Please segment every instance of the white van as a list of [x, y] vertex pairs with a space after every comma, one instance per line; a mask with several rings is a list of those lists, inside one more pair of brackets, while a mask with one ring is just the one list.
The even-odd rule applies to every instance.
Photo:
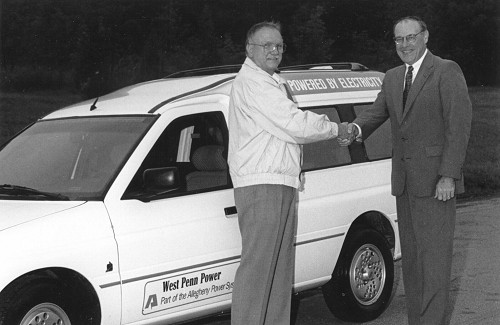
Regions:
[[[226, 165], [228, 138], [227, 121], [229, 93], [237, 68], [228, 66], [182, 72], [163, 79], [130, 86], [101, 97], [58, 110], [39, 120], [6, 143], [0, 150], [0, 325], [53, 323], [76, 324], [169, 324], [229, 311], [235, 271], [240, 261], [241, 243], [231, 181]], [[335, 139], [304, 146], [302, 185], [298, 198], [298, 225], [296, 241], [295, 293], [322, 286], [326, 303], [335, 316], [344, 320], [367, 321], [378, 317], [389, 304], [394, 278], [394, 260], [401, 257], [395, 201], [390, 193], [391, 153], [390, 129], [387, 123], [364, 142], [341, 148]], [[302, 109], [328, 115], [335, 122], [352, 121], [358, 112], [369, 108], [379, 91], [384, 75], [353, 63], [284, 67], [280, 75], [286, 79], [290, 98]]]

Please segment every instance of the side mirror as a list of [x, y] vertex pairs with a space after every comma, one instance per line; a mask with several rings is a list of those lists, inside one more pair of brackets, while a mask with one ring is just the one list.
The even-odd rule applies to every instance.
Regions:
[[146, 169], [143, 173], [143, 180], [145, 189], [149, 191], [156, 192], [155, 194], [161, 194], [175, 190], [180, 187], [179, 182], [179, 175], [177, 167], [164, 167], [158, 168]]

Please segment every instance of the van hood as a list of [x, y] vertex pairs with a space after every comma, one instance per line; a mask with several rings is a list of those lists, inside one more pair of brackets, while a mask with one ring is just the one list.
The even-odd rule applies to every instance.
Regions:
[[76, 207], [85, 203], [85, 201], [59, 201], [55, 202], [47, 201], [36, 201], [6, 200], [0, 200], [0, 231], [50, 215], [69, 209]]

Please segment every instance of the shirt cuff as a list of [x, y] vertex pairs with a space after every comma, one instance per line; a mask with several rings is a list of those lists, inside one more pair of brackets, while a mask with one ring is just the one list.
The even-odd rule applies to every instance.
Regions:
[[362, 139], [362, 131], [359, 125], [355, 123], [351, 123], [355, 125], [358, 131], [358, 135], [356, 136], [356, 140], [361, 141]]
[[338, 137], [338, 124], [335, 122], [330, 122], [331, 124], [331, 129], [330, 134], [331, 138], [335, 138]]

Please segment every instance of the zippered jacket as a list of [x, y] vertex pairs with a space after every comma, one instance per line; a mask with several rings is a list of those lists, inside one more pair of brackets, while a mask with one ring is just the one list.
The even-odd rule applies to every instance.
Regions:
[[321, 115], [308, 111], [301, 111], [294, 102], [287, 97], [283, 79], [278, 74], [270, 75], [258, 67], [251, 59], [247, 58], [233, 83], [229, 103], [229, 147], [228, 158], [230, 173], [234, 188], [238, 187], [262, 184], [279, 184], [298, 188], [300, 184], [299, 177], [301, 166], [301, 145], [337, 137], [338, 126], [335, 122], [331, 122], [326, 115]]

